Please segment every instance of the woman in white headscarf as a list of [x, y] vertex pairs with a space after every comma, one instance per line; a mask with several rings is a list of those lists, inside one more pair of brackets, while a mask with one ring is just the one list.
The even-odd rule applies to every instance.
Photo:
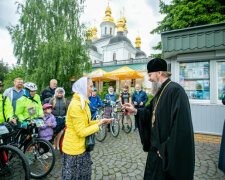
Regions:
[[68, 108], [66, 119], [66, 124], [67, 128], [65, 134], [62, 146], [63, 154], [62, 179], [65, 180], [79, 179], [80, 180], [91, 180], [91, 168], [92, 160], [91, 162], [90, 152], [86, 152], [85, 142], [85, 138], [90, 135], [98, 131], [100, 126], [103, 124], [109, 124], [114, 119], [106, 119], [91, 121], [91, 113], [88, 104], [90, 102], [88, 99], [93, 91], [93, 85], [92, 80], [85, 77], [83, 77], [76, 81], [73, 85], [72, 89], [74, 93], [73, 98]]

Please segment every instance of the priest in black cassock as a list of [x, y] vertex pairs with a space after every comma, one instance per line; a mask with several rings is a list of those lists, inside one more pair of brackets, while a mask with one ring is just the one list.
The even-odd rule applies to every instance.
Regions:
[[136, 110], [131, 104], [127, 104], [123, 105], [123, 109], [125, 109], [136, 114], [139, 132], [144, 151], [148, 152], [148, 154], [144, 176], [144, 180], [193, 180], [194, 173], [195, 159], [194, 138], [191, 114], [189, 100], [183, 88], [177, 83], [170, 81], [171, 72], [167, 72], [167, 64], [165, 60], [157, 58], [155, 58], [147, 64], [149, 79], [152, 83], [152, 89], [155, 96], [154, 97], [148, 106], [143, 109]]

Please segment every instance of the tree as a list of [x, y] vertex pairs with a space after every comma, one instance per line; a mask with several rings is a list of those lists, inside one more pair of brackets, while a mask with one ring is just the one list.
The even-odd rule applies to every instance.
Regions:
[[80, 24], [79, 17], [83, 10], [83, 0], [26, 0], [24, 5], [19, 3], [18, 6], [18, 13], [20, 14], [19, 25], [7, 27], [10, 33], [14, 44], [14, 53], [18, 60], [18, 64], [21, 64], [23, 69], [26, 69], [27, 76], [29, 77], [29, 81], [33, 81], [38, 85], [39, 89], [42, 89], [49, 84], [50, 79], [54, 78], [58, 80], [59, 86], [63, 86], [68, 94], [71, 92], [71, 77], [74, 76], [77, 78], [81, 77], [84, 70], [88, 71], [91, 66], [90, 60], [86, 51], [86, 33], [84, 29], [84, 25]]
[[7, 74], [9, 70], [8, 65], [9, 64], [4, 64], [3, 60], [4, 59], [0, 60], [0, 81], [4, 81], [4, 77], [6, 73]]
[[[172, 0], [171, 4], [166, 4], [161, 0], [160, 1], [160, 13], [166, 15], [163, 20], [158, 23], [158, 27], [157, 27], [151, 31], [151, 34], [157, 33], [160, 34], [163, 32], [178, 29], [196, 26], [221, 22], [225, 22], [225, 1], [223, 0]], [[152, 48], [156, 50], [160, 50], [162, 49], [161, 42], [159, 42], [157, 46], [156, 46]]]
[[30, 78], [26, 75], [26, 73], [25, 69], [20, 66], [16, 66], [11, 69], [9, 71], [6, 75], [5, 73], [4, 86], [4, 90], [10, 87], [13, 87], [14, 85], [13, 83], [15, 78], [21, 78], [25, 81], [28, 79], [26, 78]]

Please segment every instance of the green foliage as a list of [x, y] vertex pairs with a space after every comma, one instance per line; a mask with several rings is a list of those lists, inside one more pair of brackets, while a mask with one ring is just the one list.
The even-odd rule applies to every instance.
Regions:
[[18, 3], [18, 11], [20, 15], [19, 24], [15, 26], [7, 27], [10, 33], [14, 44], [14, 53], [18, 60], [18, 62], [25, 69], [30, 81], [34, 82], [38, 85], [39, 89], [42, 89], [48, 85], [50, 80], [54, 78], [58, 80], [58, 86], [63, 86], [68, 94], [71, 90], [71, 77], [75, 76], [76, 79], [82, 76], [83, 70], [88, 71], [91, 67], [90, 60], [86, 51], [87, 44], [85, 40], [86, 38], [86, 33], [82, 24], [81, 25], [79, 19], [83, 9], [83, 0], [80, 1], [76, 0], [26, 0], [25, 5]]
[[152, 95], [146, 95], [148, 96], [148, 100], [146, 104], [147, 106], [150, 102], [154, 97], [153, 95]]
[[4, 77], [6, 73], [7, 74], [9, 71], [8, 64], [4, 64], [3, 60], [4, 59], [0, 60], [0, 81], [4, 81]]
[[27, 76], [25, 69], [24, 69], [20, 66], [14, 66], [16, 67], [12, 67], [14, 68], [10, 70], [9, 73], [5, 74], [4, 86], [4, 90], [10, 87], [13, 87], [14, 86], [13, 82], [15, 78], [19, 78], [19, 77], [23, 79], [25, 83], [29, 78]]
[[[171, 4], [166, 4], [161, 0], [160, 1], [160, 13], [166, 15], [163, 20], [158, 23], [158, 27], [152, 30], [150, 34], [158, 33], [156, 34], [160, 34], [163, 32], [178, 29], [197, 26], [202, 25], [216, 23], [225, 21], [225, 1], [223, 0], [172, 0]], [[153, 47], [154, 50], [158, 50], [162, 49], [161, 42], [159, 42], [157, 46]]]

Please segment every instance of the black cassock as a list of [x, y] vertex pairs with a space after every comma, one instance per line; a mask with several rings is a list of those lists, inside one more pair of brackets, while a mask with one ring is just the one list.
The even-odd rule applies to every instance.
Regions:
[[[155, 113], [155, 122], [152, 128], [152, 121], [153, 109], [159, 97], [162, 90], [165, 86], [171, 80], [167, 79], [162, 85], [162, 86], [156, 95], [150, 103], [150, 104], [143, 109], [138, 110], [137, 117], [137, 122], [142, 143], [144, 152], [145, 150], [148, 154], [145, 171], [144, 178], [146, 180], [171, 180], [169, 179], [178, 180], [192, 180], [194, 175], [195, 158], [194, 139], [193, 129], [190, 106], [188, 98], [183, 88], [178, 84], [174, 82], [169, 83], [165, 89], [160, 99], [157, 107]], [[159, 151], [162, 157], [161, 159], [157, 154], [157, 151]]]

